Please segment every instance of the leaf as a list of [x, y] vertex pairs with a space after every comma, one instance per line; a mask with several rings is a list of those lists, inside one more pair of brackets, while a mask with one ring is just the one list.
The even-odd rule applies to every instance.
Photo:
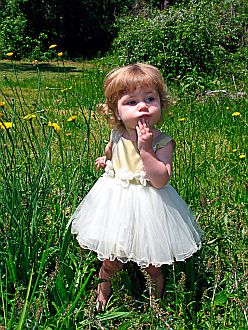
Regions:
[[111, 313], [107, 313], [103, 316], [97, 316], [97, 320], [98, 319], [102, 321], [110, 320], [112, 319], [119, 318], [123, 318], [128, 316], [132, 313], [130, 312], [109, 312]]
[[62, 279], [59, 273], [56, 280], [56, 287], [57, 293], [60, 298], [62, 305], [65, 303], [67, 303], [68, 299], [66, 298], [68, 298], [68, 294], [66, 288]]
[[60, 256], [62, 260], [64, 259], [69, 245], [71, 240], [71, 231], [70, 227], [69, 227], [66, 232], [63, 240], [62, 247], [61, 251]]
[[214, 304], [216, 306], [224, 306], [226, 303], [228, 299], [226, 294], [223, 290], [222, 292], [220, 292], [215, 295]]

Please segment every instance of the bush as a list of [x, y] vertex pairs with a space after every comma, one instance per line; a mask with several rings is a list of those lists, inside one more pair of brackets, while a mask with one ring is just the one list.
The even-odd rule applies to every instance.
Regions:
[[7, 4], [5, 9], [0, 18], [0, 59], [5, 57], [8, 52], [14, 52], [14, 59], [19, 59], [30, 56], [37, 59], [42, 57], [44, 52], [44, 46], [47, 41], [48, 36], [44, 33], [40, 33], [36, 39], [28, 35], [27, 31], [28, 25], [28, 21], [23, 12], [20, 10], [18, 1], [14, 4], [10, 3]]
[[184, 75], [192, 72], [205, 73], [211, 73], [221, 69], [222, 65], [231, 58], [233, 53], [241, 52], [245, 44], [245, 14], [244, 12], [245, 2], [236, 0], [232, 1], [226, 0], [222, 0], [218, 2], [202, 0], [198, 1], [191, 0], [177, 5], [172, 6], [163, 11], [153, 10], [150, 9], [138, 16], [131, 15], [119, 18], [117, 22], [118, 34], [113, 43], [113, 52], [118, 59], [119, 64], [126, 64], [132, 62], [141, 62], [145, 61], [157, 66], [168, 76]]

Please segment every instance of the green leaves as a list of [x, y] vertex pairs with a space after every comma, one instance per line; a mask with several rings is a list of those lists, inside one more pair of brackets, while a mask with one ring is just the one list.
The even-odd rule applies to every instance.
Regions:
[[134, 16], [126, 16], [122, 17], [117, 20], [118, 35], [113, 44], [113, 50], [114, 56], [118, 59], [121, 64], [146, 61], [160, 68], [166, 76], [172, 74], [174, 78], [178, 75], [191, 75], [194, 69], [198, 75], [204, 73], [213, 73], [220, 69], [224, 66], [226, 61], [231, 61], [232, 53], [238, 52], [242, 52], [243, 48], [242, 44], [245, 37], [245, 18], [242, 6], [239, 1], [232, 1], [232, 3], [226, 0], [216, 3], [212, 1], [200, 0], [202, 1], [186, 1], [180, 4], [170, 7], [163, 11], [147, 9], [146, 15]]

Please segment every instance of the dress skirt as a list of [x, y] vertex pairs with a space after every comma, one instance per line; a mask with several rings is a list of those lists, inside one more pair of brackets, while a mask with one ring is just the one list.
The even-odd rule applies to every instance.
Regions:
[[157, 189], [149, 185], [143, 186], [140, 184], [130, 184], [125, 187], [117, 183], [115, 179], [108, 176], [101, 176], [77, 208], [71, 218], [72, 225], [71, 230], [76, 237], [81, 247], [95, 251], [99, 260], [103, 260], [107, 259], [112, 260], [116, 259], [124, 263], [128, 261], [133, 261], [142, 267], [147, 267], [151, 265], [158, 267], [164, 264], [171, 264], [175, 261], [183, 261], [188, 258], [200, 248], [202, 233], [196, 222], [192, 213], [187, 205], [180, 197], [174, 188], [168, 184], [161, 189]]

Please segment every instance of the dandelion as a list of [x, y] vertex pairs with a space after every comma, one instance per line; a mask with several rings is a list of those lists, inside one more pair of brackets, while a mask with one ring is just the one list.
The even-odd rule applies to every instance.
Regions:
[[57, 45], [55, 44], [53, 44], [49, 46], [49, 49], [52, 49], [57, 47]]
[[237, 149], [233, 149], [232, 151], [233, 153], [237, 152]]
[[67, 122], [71, 122], [76, 120], [75, 119], [77, 118], [77, 115], [76, 115], [69, 117], [67, 120]]
[[25, 116], [24, 119], [26, 120], [30, 120], [37, 117], [36, 116], [35, 114], [29, 114]]
[[244, 154], [240, 154], [239, 157], [241, 159], [243, 159], [247, 156]]
[[232, 113], [232, 116], [235, 117], [240, 116], [240, 112], [236, 112]]
[[3, 129], [8, 129], [13, 127], [13, 123], [11, 122], [5, 122], [1, 123], [0, 121], [0, 128]]
[[0, 107], [4, 107], [5, 103], [6, 102], [2, 101], [0, 103]]
[[70, 88], [65, 88], [60, 91], [63, 93], [67, 91], [67, 90], [71, 90], [72, 88], [72, 86], [68, 87]]
[[48, 124], [49, 127], [53, 127], [53, 129], [57, 132], [61, 131], [60, 130], [60, 126], [56, 123], [53, 123], [49, 121]]
[[178, 121], [181, 122], [185, 121], [187, 119], [185, 118], [179, 118]]
[[58, 55], [60, 57], [64, 56], [63, 55], [63, 52], [59, 52]]
[[12, 57], [14, 53], [13, 52], [9, 52], [6, 54], [8, 57]]

